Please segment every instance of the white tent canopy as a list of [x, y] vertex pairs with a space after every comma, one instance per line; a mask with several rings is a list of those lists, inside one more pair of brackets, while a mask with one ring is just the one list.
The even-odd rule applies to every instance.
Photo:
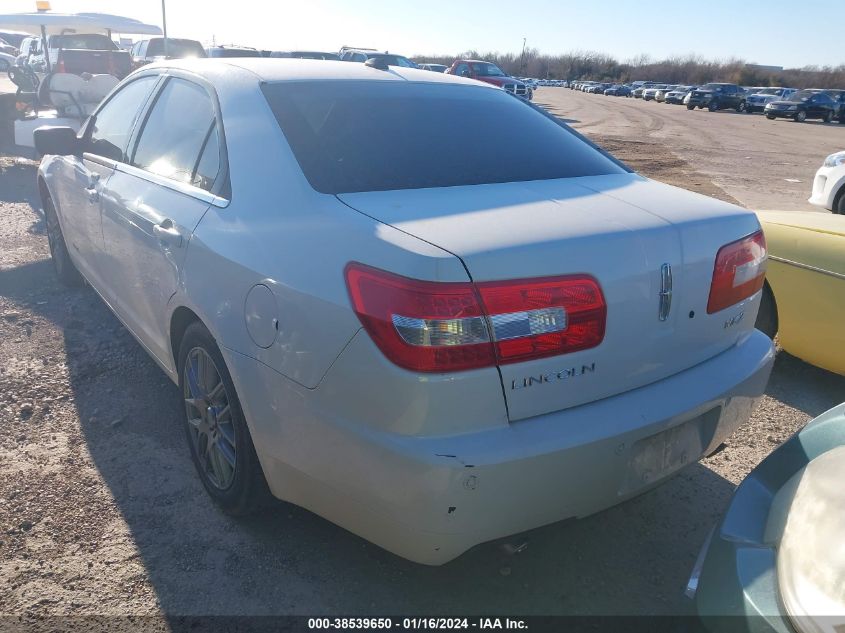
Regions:
[[109, 31], [113, 33], [161, 36], [161, 28], [156, 25], [146, 24], [134, 19], [114, 15], [93, 13], [64, 14], [49, 12], [30, 13], [0, 14], [0, 28], [29, 33], [33, 35], [40, 35], [43, 26], [47, 34], [60, 34], [64, 32], [88, 33], [103, 31]]

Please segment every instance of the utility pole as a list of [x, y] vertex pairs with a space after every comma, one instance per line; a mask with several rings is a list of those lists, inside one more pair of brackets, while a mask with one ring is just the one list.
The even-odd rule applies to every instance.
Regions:
[[167, 31], [166, 16], [166, 0], [162, 0], [162, 22], [163, 26], [164, 48], [164, 54], [165, 58], [169, 58], [169, 51]]
[[525, 53], [526, 39], [524, 36], [523, 40], [523, 44], [521, 57], [521, 61], [520, 74], [523, 75], [525, 74]]

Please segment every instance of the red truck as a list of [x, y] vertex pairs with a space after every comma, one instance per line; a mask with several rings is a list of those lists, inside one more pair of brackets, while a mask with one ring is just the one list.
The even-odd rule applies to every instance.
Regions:
[[462, 59], [455, 61], [446, 73], [478, 80], [497, 86], [520, 97], [530, 100], [533, 98], [533, 91], [526, 83], [508, 75], [495, 64], [486, 61]]

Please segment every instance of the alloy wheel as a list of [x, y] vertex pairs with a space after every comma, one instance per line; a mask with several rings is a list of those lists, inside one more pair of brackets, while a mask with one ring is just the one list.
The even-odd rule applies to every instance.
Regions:
[[204, 476], [211, 485], [221, 490], [226, 490], [231, 486], [235, 476], [237, 465], [236, 436], [229, 396], [218, 369], [210, 355], [201, 347], [195, 347], [188, 354], [183, 368], [184, 398], [190, 435], [196, 455]]

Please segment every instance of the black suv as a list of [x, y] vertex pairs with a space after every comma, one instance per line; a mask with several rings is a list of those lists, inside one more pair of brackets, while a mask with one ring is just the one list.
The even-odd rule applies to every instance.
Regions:
[[735, 84], [723, 83], [709, 83], [692, 91], [687, 104], [687, 109], [692, 111], [695, 107], [706, 108], [711, 111], [732, 108], [739, 112], [746, 112], [746, 94], [743, 88]]

